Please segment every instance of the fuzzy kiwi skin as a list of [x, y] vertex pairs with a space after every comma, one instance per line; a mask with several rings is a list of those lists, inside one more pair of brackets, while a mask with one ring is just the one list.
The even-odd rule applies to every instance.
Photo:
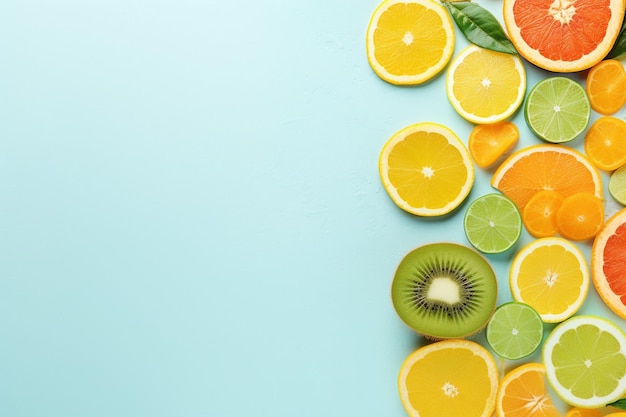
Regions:
[[[399, 317], [415, 332], [433, 340], [468, 337], [478, 332], [484, 328], [495, 311], [497, 300], [497, 279], [491, 266], [485, 258], [475, 250], [459, 244], [442, 242], [428, 244], [417, 248], [408, 253], [399, 264], [392, 283], [392, 302]], [[429, 299], [425, 295], [434, 278], [447, 277], [457, 283], [461, 298], [460, 302], [451, 304], [435, 300]]]

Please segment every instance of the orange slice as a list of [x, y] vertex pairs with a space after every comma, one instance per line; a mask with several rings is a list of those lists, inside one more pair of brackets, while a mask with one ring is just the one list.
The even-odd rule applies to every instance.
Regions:
[[433, 123], [420, 123], [404, 128], [389, 139], [382, 149], [379, 160], [379, 172], [383, 186], [393, 201], [402, 209], [413, 214], [423, 216], [439, 216], [454, 210], [468, 195], [474, 183], [474, 168], [468, 150], [455, 133], [446, 127]]
[[498, 168], [491, 179], [491, 185], [513, 200], [523, 212], [524, 207], [533, 195], [540, 190], [553, 190], [565, 197], [580, 192], [589, 192], [602, 199], [602, 183], [600, 173], [583, 154], [571, 148], [558, 145], [534, 145], [518, 151], [509, 156]]
[[496, 410], [498, 417], [561, 417], [560, 412], [554, 404], [548, 392], [545, 377], [545, 365], [538, 363], [526, 363], [508, 372], [502, 380], [498, 390]]
[[591, 266], [593, 283], [600, 296], [608, 307], [619, 316], [626, 319], [626, 276], [626, 209], [622, 209], [613, 215], [605, 224], [594, 240], [591, 256]]
[[426, 416], [453, 417], [490, 417], [494, 411], [499, 380], [498, 370], [493, 356], [478, 343], [461, 339], [455, 339], [433, 343], [420, 348], [407, 357], [400, 370], [398, 384], [401, 401], [408, 414], [413, 417]]
[[512, 42], [523, 57], [540, 68], [555, 72], [574, 72], [589, 68], [601, 61], [611, 49], [619, 33], [624, 15], [624, 0], [503, 0], [503, 17], [507, 31]]
[[[591, 126], [585, 136], [584, 149], [587, 156], [595, 166], [603, 170], [612, 171], [618, 168], [626, 163], [626, 121], [612, 116], [603, 116], [596, 120]], [[626, 92], [626, 83], [624, 92]]]
[[564, 417], [602, 417], [602, 413], [597, 409], [590, 409], [584, 408], [574, 407], [567, 411], [567, 412]]
[[378, 76], [389, 83], [400, 85], [410, 85], [423, 83], [441, 72], [452, 56], [454, 50], [455, 38], [454, 28], [450, 15], [440, 3], [432, 0], [384, 0], [376, 9], [371, 17], [366, 36], [366, 47], [367, 57], [371, 67]]
[[528, 232], [533, 236], [537, 238], [555, 236], [558, 232], [556, 221], [556, 213], [564, 199], [562, 195], [555, 191], [551, 190], [540, 190], [532, 196], [522, 211], [522, 220]]
[[565, 198], [562, 202], [556, 214], [556, 225], [560, 234], [567, 239], [579, 241], [590, 239], [594, 237], [600, 230], [604, 222], [604, 207], [601, 199], [590, 193], [583, 192], [574, 194]]
[[626, 102], [626, 71], [622, 63], [615, 59], [607, 59], [597, 64], [591, 68], [587, 76], [586, 83], [586, 90], [590, 104], [593, 110], [604, 115], [610, 115], [618, 111]]
[[468, 142], [468, 148], [472, 157], [477, 165], [482, 168], [488, 168], [494, 164], [517, 144], [520, 135], [517, 127], [513, 122], [507, 121], [503, 121], [491, 124], [480, 124], [475, 126], [471, 131]]
[[548, 237], [537, 239], [523, 247], [514, 258], [509, 272], [509, 283], [514, 300], [528, 304], [538, 312], [544, 322], [553, 323], [560, 322], [570, 317], [579, 310], [586, 297], [590, 283], [589, 273], [586, 261], [580, 249], [568, 240], [558, 237]]

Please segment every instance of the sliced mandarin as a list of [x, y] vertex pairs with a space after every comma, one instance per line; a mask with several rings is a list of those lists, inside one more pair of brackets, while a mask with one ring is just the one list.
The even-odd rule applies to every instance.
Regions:
[[564, 198], [556, 214], [556, 225], [560, 234], [567, 239], [579, 241], [593, 238], [600, 230], [604, 222], [604, 208], [602, 200], [590, 193], [582, 192]]
[[562, 195], [555, 191], [551, 190], [540, 190], [532, 196], [522, 211], [522, 220], [528, 232], [533, 236], [539, 238], [544, 237], [555, 236], [558, 232], [556, 221], [556, 213], [564, 199]]
[[608, 59], [600, 62], [591, 68], [587, 76], [586, 85], [586, 90], [592, 109], [604, 115], [611, 115], [618, 111], [626, 102], [626, 71], [623, 65], [619, 60], [613, 59]]
[[584, 149], [587, 156], [595, 166], [603, 170], [612, 171], [626, 163], [626, 121], [612, 116], [603, 116], [596, 120], [591, 126], [585, 136]]
[[543, 364], [539, 363], [526, 363], [508, 372], [502, 380], [498, 390], [496, 411], [498, 417], [562, 417], [549, 394], [546, 384], [545, 375], [545, 368]]
[[507, 121], [503, 121], [491, 124], [480, 124], [475, 126], [472, 130], [469, 137], [468, 144], [469, 151], [477, 165], [482, 168], [487, 168], [491, 166], [516, 145], [520, 136], [518, 128], [513, 122]]

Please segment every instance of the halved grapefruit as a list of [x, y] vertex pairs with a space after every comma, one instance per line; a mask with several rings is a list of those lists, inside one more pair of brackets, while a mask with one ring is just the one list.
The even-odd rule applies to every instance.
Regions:
[[617, 212], [607, 221], [602, 229], [597, 235], [593, 243], [591, 259], [592, 280], [600, 296], [609, 308], [619, 316], [626, 319], [626, 208]]
[[580, 71], [591, 67], [602, 60], [612, 48], [621, 28], [625, 7], [624, 0], [503, 0], [503, 18], [509, 37], [521, 55], [536, 66], [554, 72], [571, 72]]

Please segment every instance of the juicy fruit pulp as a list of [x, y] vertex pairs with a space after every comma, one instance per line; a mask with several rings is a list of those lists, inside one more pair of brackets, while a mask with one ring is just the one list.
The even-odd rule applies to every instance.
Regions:
[[488, 324], [486, 330], [486, 337], [489, 344], [496, 354], [504, 358], [514, 360], [523, 358], [528, 356], [536, 350], [541, 342], [543, 337], [543, 323], [538, 313], [530, 306], [526, 304], [517, 302], [509, 302], [499, 306]]
[[609, 171], [615, 170], [626, 163], [626, 121], [612, 116], [603, 116], [596, 120], [591, 126], [585, 136], [585, 141], [584, 145], [585, 153], [588, 157], [598, 168]]
[[421, 216], [436, 216], [446, 214], [455, 209], [468, 195], [474, 183], [474, 170], [468, 150], [455, 133], [446, 127], [433, 123], [417, 123], [396, 133], [383, 147], [379, 160], [379, 172], [383, 186], [393, 201], [401, 208], [410, 213]]
[[571, 405], [588, 408], [596, 408], [617, 400], [626, 392], [626, 334], [614, 324], [605, 319], [586, 315], [580, 315], [571, 318], [558, 325], [548, 336], [544, 344], [543, 359], [546, 366], [548, 380], [557, 393], [563, 400]]
[[528, 126], [536, 136], [548, 142], [555, 143], [562, 143], [571, 141], [584, 131], [589, 122], [591, 109], [583, 87], [578, 83], [566, 77], [549, 77], [536, 84], [527, 96], [524, 113]]
[[401, 368], [398, 379], [398, 387], [402, 404], [410, 416], [452, 417], [490, 417], [494, 409], [499, 377], [495, 362], [491, 354], [479, 344], [465, 340], [447, 340], [430, 344], [420, 348], [407, 357]]
[[531, 235], [538, 238], [555, 236], [558, 232], [556, 221], [556, 214], [564, 199], [562, 195], [555, 191], [547, 189], [536, 192], [530, 199], [524, 207], [522, 213], [522, 217], [525, 227]]
[[601, 176], [597, 170], [587, 159], [583, 154], [571, 148], [557, 145], [534, 145], [516, 152], [507, 158], [494, 173], [491, 181], [491, 185], [513, 200], [521, 210], [536, 192], [546, 189], [556, 191], [564, 197], [580, 192], [589, 192], [602, 199], [602, 187]]
[[594, 66], [588, 73], [585, 87], [592, 109], [603, 115], [610, 115], [618, 111], [626, 102], [626, 71], [620, 61], [613, 59], [607, 59]]
[[553, 323], [563, 321], [577, 312], [586, 297], [590, 283], [590, 279], [586, 260], [579, 248], [564, 238], [548, 237], [534, 240], [522, 248], [514, 259], [510, 269], [509, 283], [513, 297], [516, 301], [523, 302], [533, 307], [540, 315], [544, 322]]
[[593, 238], [597, 234], [604, 222], [604, 207], [602, 201], [591, 193], [582, 192], [574, 194], [565, 198], [562, 202], [556, 214], [556, 222], [557, 228], [560, 234], [567, 239], [579, 241]]
[[511, 248], [519, 239], [522, 229], [522, 223], [519, 211], [513, 202], [503, 195], [496, 193], [480, 196], [468, 206], [464, 219], [464, 228], [467, 239], [477, 249], [484, 253], [501, 253]]
[[499, 159], [516, 145], [519, 139], [519, 131], [517, 127], [514, 123], [507, 121], [496, 122], [496, 123], [476, 125], [471, 132], [468, 141], [468, 147], [471, 155], [477, 165], [482, 168], [487, 168], [496, 163]]
[[609, 181], [608, 189], [611, 196], [621, 204], [626, 206], [626, 165], [623, 165], [611, 174]]
[[503, 16], [506, 28], [511, 40], [521, 55], [540, 68], [555, 72], [572, 72], [579, 71], [592, 67], [606, 56], [618, 36], [624, 14], [624, 0], [503, 0]]
[[518, 56], [484, 49], [472, 44], [463, 51], [453, 60], [448, 71], [446, 90], [450, 101], [457, 113], [467, 120], [474, 123], [494, 123], [505, 119], [513, 114], [523, 102], [526, 86], [526, 74], [521, 60]]
[[622, 209], [610, 218], [596, 237], [593, 244], [591, 258], [591, 266], [593, 283], [600, 296], [611, 310], [621, 317], [626, 319], [626, 276], [626, 209]]
[[547, 389], [545, 381], [545, 368], [543, 364], [537, 363], [526, 363], [508, 372], [502, 380], [498, 392], [496, 412], [498, 417], [560, 417], [561, 415], [549, 395]]
[[371, 18], [366, 37], [366, 45], [368, 61], [376, 74], [384, 80], [393, 84], [404, 85], [420, 84], [430, 79], [440, 72], [448, 63], [454, 50], [455, 33], [452, 20], [442, 5], [431, 0], [385, 0], [377, 8]]
[[497, 299], [497, 282], [495, 274], [489, 263], [477, 252], [464, 246], [450, 243], [432, 243], [415, 249], [406, 255], [400, 263], [393, 278], [392, 289], [392, 299], [395, 310], [404, 322], [418, 333], [436, 339], [463, 337], [474, 333], [484, 327], [494, 312]]

